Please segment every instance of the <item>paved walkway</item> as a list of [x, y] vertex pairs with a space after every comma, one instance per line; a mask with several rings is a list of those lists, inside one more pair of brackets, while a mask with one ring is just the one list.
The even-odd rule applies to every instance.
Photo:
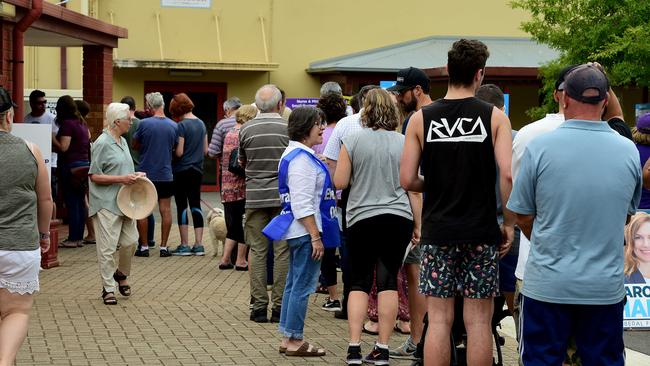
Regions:
[[[346, 350], [347, 322], [333, 319], [333, 314], [320, 310], [326, 295], [312, 295], [305, 332], [309, 340], [327, 349], [328, 355], [322, 358], [310, 359], [297, 359], [278, 354], [279, 337], [276, 324], [258, 324], [248, 320], [249, 284], [247, 272], [221, 271], [217, 269], [218, 259], [213, 257], [214, 249], [209, 240], [205, 240], [208, 254], [204, 257], [180, 257], [160, 258], [155, 250], [150, 258], [134, 258], [131, 280], [133, 295], [129, 298], [118, 297], [118, 306], [105, 306], [100, 299], [101, 287], [94, 244], [75, 249], [59, 249], [60, 267], [41, 272], [41, 292], [36, 296], [30, 322], [29, 335], [17, 357], [17, 365], [283, 365], [342, 365]], [[516, 342], [512, 337], [512, 322], [505, 324], [506, 344], [503, 349], [505, 365], [516, 365]], [[363, 334], [363, 351], [368, 352], [374, 339]], [[173, 226], [170, 241], [173, 247], [179, 242], [178, 229]], [[391, 340], [391, 347], [399, 345], [406, 337], [395, 334]], [[391, 361], [392, 365], [410, 365], [409, 361]], [[217, 207], [218, 198], [210, 197], [209, 201]], [[67, 237], [64, 229], [60, 239]]]

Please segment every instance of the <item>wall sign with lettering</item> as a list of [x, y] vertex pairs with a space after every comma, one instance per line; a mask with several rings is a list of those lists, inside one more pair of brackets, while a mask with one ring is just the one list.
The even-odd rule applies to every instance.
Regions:
[[161, 0], [161, 6], [164, 7], [190, 8], [211, 8], [211, 0]]

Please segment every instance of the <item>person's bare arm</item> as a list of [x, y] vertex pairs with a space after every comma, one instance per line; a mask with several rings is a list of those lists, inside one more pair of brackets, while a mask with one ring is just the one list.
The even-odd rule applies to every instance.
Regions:
[[530, 215], [516, 214], [516, 222], [517, 226], [521, 229], [522, 233], [529, 239], [532, 239], [531, 236], [535, 215]]
[[422, 208], [423, 204], [422, 199], [422, 193], [416, 192], [407, 192], [413, 216], [414, 227], [411, 242], [414, 245], [418, 245], [420, 241], [421, 234]]
[[646, 189], [650, 189], [650, 159], [648, 159], [644, 164], [642, 173], [643, 177], [643, 187]]
[[207, 134], [204, 138], [204, 151], [203, 149], [204, 156], [207, 156], [208, 154], [208, 145], [209, 147], [207, 136]]
[[419, 169], [423, 146], [423, 117], [421, 109], [411, 117], [408, 124], [405, 139], [405, 143], [400, 163], [400, 184], [405, 190], [413, 192], [424, 192], [424, 181], [423, 177], [419, 175]]
[[512, 175], [511, 171], [512, 153], [512, 132], [510, 122], [507, 116], [499, 109], [495, 107], [492, 114], [492, 125], [494, 140], [494, 147], [495, 157], [499, 170], [499, 184], [504, 220], [502, 229], [503, 241], [500, 247], [500, 254], [503, 256], [508, 252], [514, 239], [514, 227], [516, 219], [515, 214], [506, 207], [512, 188]]
[[49, 233], [53, 207], [51, 188], [49, 181], [49, 175], [40, 150], [35, 144], [28, 143], [33, 154], [37, 162], [37, 173], [35, 189], [37, 200], [37, 217], [39, 233], [47, 234], [39, 239], [40, 246], [42, 252], [46, 252], [50, 246]]
[[613, 118], [618, 118], [624, 121], [623, 111], [620, 102], [613, 89], [610, 86], [608, 94], [608, 103], [606, 107], [604, 116], [604, 120], [607, 121]]
[[71, 136], [60, 136], [59, 139], [59, 149], [61, 152], [65, 152], [69, 149], [71, 141]]
[[184, 137], [180, 137], [179, 136], [177, 146], [176, 144], [175, 154], [177, 157], [181, 157], [183, 155], [184, 151]]
[[91, 174], [88, 176], [93, 183], [101, 185], [119, 184], [123, 184], [128, 185], [135, 183], [139, 177], [145, 176], [145, 174], [141, 172], [136, 173], [132, 173], [130, 174], [117, 176], [117, 175]]
[[348, 187], [351, 177], [352, 169], [352, 165], [350, 157], [345, 146], [342, 144], [338, 160], [335, 164], [334, 183], [337, 189], [344, 189]]
[[311, 238], [312, 252], [312, 260], [318, 260], [322, 259], [324, 252], [324, 247], [321, 236], [316, 223], [314, 214], [306, 217], [299, 219], [299, 221], [305, 228], [308, 232]]

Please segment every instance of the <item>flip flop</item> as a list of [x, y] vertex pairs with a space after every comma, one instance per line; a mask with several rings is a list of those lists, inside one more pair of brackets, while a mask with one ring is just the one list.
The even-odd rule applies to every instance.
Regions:
[[370, 335], [377, 335], [380, 333], [367, 329], [365, 325], [365, 323], [362, 328], [362, 332]]
[[409, 331], [404, 331], [396, 324], [394, 328], [394, 331], [404, 335], [410, 335], [411, 332]]
[[297, 350], [293, 351], [286, 350], [285, 355], [293, 357], [321, 357], [327, 355], [324, 349], [314, 347], [307, 342], [304, 342]]
[[228, 270], [233, 268], [235, 267], [231, 264], [219, 264], [218, 268], [221, 270]]
[[235, 270], [238, 271], [248, 271], [248, 265], [246, 266], [235, 266]]

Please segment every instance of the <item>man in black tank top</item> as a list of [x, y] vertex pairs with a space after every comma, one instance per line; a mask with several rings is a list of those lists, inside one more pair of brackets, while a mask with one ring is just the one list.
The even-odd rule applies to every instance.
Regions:
[[[407, 130], [404, 150], [401, 162], [400, 180], [404, 190], [425, 192], [422, 222], [422, 238], [423, 252], [420, 282], [420, 291], [426, 295], [429, 324], [424, 355], [424, 365], [448, 365], [450, 361], [450, 333], [454, 315], [454, 297], [460, 294], [464, 297], [464, 317], [468, 338], [467, 360], [470, 365], [492, 365], [491, 321], [493, 310], [493, 297], [498, 294], [498, 255], [508, 251], [514, 236], [514, 214], [504, 209], [504, 223], [500, 230], [496, 220], [495, 180], [498, 166], [502, 202], [507, 202], [512, 187], [511, 164], [512, 139], [509, 118], [500, 110], [474, 97], [476, 90], [482, 82], [489, 53], [486, 46], [478, 41], [464, 39], [454, 43], [448, 54], [449, 85], [446, 96], [423, 108], [412, 116]], [[420, 163], [425, 177], [419, 175]]]

